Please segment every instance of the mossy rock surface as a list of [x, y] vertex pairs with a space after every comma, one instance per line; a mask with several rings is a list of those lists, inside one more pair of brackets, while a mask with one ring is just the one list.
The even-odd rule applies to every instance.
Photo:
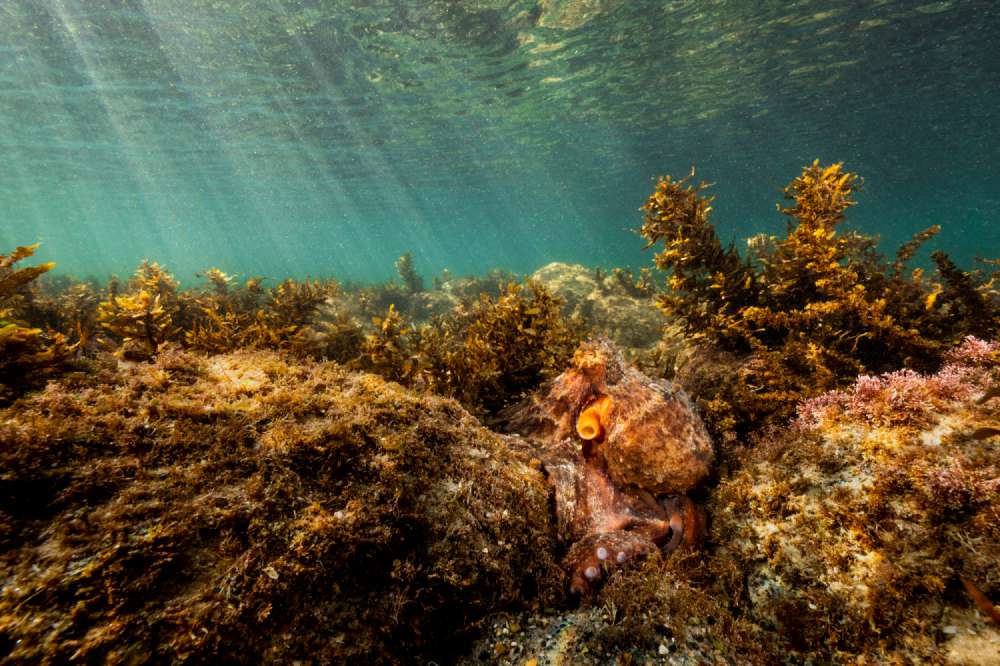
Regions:
[[556, 296], [564, 301], [563, 311], [566, 316], [589, 326], [625, 349], [634, 351], [655, 345], [669, 319], [657, 308], [652, 296], [644, 296], [628, 293], [620, 282], [610, 275], [598, 276], [594, 270], [581, 265], [554, 262], [539, 268], [530, 279], [540, 282]]
[[[798, 419], [791, 427], [763, 434], [740, 470], [712, 490], [709, 508], [713, 517], [714, 556], [740, 570], [745, 593], [746, 618], [780, 635], [797, 659], [817, 663], [995, 663], [1000, 657], [1000, 633], [966, 588], [970, 584], [989, 599], [1000, 599], [1000, 425], [997, 421], [996, 385], [1000, 384], [999, 345], [970, 339], [946, 357], [947, 364], [933, 376], [908, 371], [861, 377], [848, 390], [826, 394], [798, 406]], [[992, 644], [985, 662], [950, 661], [949, 654], [971, 633]]]
[[336, 365], [294, 361], [276, 353], [244, 352], [211, 358], [167, 350], [154, 363], [120, 367], [110, 362], [86, 375], [69, 375], [0, 412], [0, 560], [5, 586], [0, 602], [0, 653], [15, 661], [53, 662], [226, 661], [393, 662], [449, 657], [490, 613], [550, 603], [563, 591], [562, 575], [552, 558], [554, 539], [544, 478], [525, 456], [483, 427], [454, 401], [417, 395], [370, 375], [350, 373]]

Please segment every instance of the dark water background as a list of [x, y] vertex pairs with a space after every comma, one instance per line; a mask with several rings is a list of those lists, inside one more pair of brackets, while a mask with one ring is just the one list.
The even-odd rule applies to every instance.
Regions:
[[1000, 2], [722, 0], [657, 2], [627, 0], [445, 1], [199, 0], [0, 0], [0, 252], [41, 239], [40, 257], [75, 275], [129, 273], [143, 257], [156, 259], [184, 277], [211, 266], [242, 275], [322, 275], [369, 280], [390, 277], [394, 258], [411, 249], [421, 272], [481, 272], [495, 265], [524, 273], [552, 260], [641, 267], [650, 261], [633, 229], [656, 174], [683, 174], [693, 165], [717, 187], [716, 220], [725, 239], [785, 230], [774, 208], [781, 187], [811, 160], [842, 161], [866, 178], [851, 225], [882, 236], [889, 251], [915, 231], [938, 222], [945, 229], [935, 242], [967, 265], [975, 255], [1000, 256]]

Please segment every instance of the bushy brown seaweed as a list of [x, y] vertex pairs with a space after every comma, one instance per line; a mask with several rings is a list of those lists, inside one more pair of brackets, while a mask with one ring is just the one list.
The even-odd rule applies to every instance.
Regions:
[[64, 335], [55, 331], [45, 331], [26, 322], [23, 317], [28, 314], [23, 291], [33, 281], [54, 267], [52, 262], [16, 269], [15, 264], [33, 255], [38, 244], [29, 246], [20, 246], [8, 255], [0, 255], [0, 403], [41, 379], [68, 359], [73, 350]]
[[538, 283], [519, 284], [512, 281], [496, 299], [483, 292], [472, 304], [463, 305], [421, 327], [414, 326], [391, 304], [384, 315], [372, 318], [375, 330], [366, 337], [357, 366], [395, 381], [457, 399], [467, 408], [481, 415], [494, 414], [559, 371], [568, 361], [582, 334], [561, 314], [561, 303]]
[[416, 293], [424, 291], [423, 278], [416, 272], [411, 252], [406, 252], [396, 261], [395, 266], [398, 273], [403, 282], [404, 286], [409, 293]]
[[497, 299], [482, 293], [474, 305], [448, 317], [441, 318], [422, 332], [420, 343], [423, 379], [431, 392], [454, 397], [471, 409], [492, 414], [516, 400], [562, 370], [571, 357], [583, 333], [562, 316], [560, 303], [541, 284], [530, 282], [525, 285], [511, 282]]
[[[346, 292], [335, 280], [285, 280], [269, 289], [256, 277], [239, 284], [235, 277], [215, 267], [202, 272], [205, 285], [182, 289], [176, 279], [157, 262], [144, 261], [126, 283], [112, 278], [102, 295], [92, 285], [63, 278], [22, 298], [21, 309], [33, 319], [79, 336], [78, 346], [90, 353], [111, 350], [132, 361], [149, 361], [170, 344], [212, 355], [250, 348], [287, 350], [301, 356], [334, 360], [415, 387], [458, 398], [477, 413], [493, 413], [562, 368], [583, 333], [578, 324], [568, 322], [560, 312], [560, 303], [540, 284], [507, 283], [494, 295], [494, 280], [505, 274], [492, 272], [483, 278], [457, 278], [437, 292], [403, 290], [394, 282], [367, 287], [353, 286]], [[374, 315], [367, 314], [382, 301], [386, 307]], [[400, 264], [412, 268], [411, 260]]]
[[362, 354], [359, 365], [363, 369], [373, 372], [390, 380], [405, 383], [413, 380], [417, 369], [415, 346], [419, 344], [417, 333], [403, 318], [391, 303], [384, 317], [373, 317], [374, 332], [366, 336], [361, 348]]
[[332, 281], [286, 279], [273, 288], [265, 289], [260, 278], [251, 278], [240, 286], [234, 286], [235, 278], [214, 267], [202, 273], [208, 288], [179, 290], [177, 280], [156, 262], [143, 262], [123, 292], [115, 280], [109, 285], [107, 298], [98, 308], [97, 318], [102, 327], [121, 342], [120, 354], [139, 361], [152, 358], [166, 342], [173, 342], [192, 349], [210, 353], [222, 353], [244, 348], [287, 349], [305, 355], [321, 355], [325, 342], [317, 329], [318, 312], [321, 305], [338, 293], [338, 284]]
[[679, 181], [663, 177], [643, 208], [646, 213], [641, 232], [649, 246], [663, 244], [654, 259], [658, 268], [669, 272], [668, 288], [658, 299], [663, 310], [681, 321], [689, 335], [736, 359], [715, 370], [720, 377], [698, 398], [717, 434], [733, 429], [744, 433], [763, 424], [769, 417], [789, 417], [796, 401], [845, 385], [861, 373], [887, 371], [904, 367], [928, 370], [940, 363], [942, 353], [970, 333], [989, 337], [1000, 331], [1000, 300], [979, 276], [959, 270], [942, 252], [933, 255], [942, 284], [927, 281], [919, 268], [908, 275], [902, 270], [921, 244], [936, 233], [936, 227], [920, 233], [901, 248], [891, 266], [875, 251], [876, 238], [839, 229], [861, 180], [838, 163], [823, 167], [816, 161], [784, 190], [792, 205], [778, 209], [790, 218], [785, 237], [763, 236], [752, 238], [745, 258], [733, 246], [723, 247], [710, 220], [712, 197], [706, 196], [707, 183], [692, 184], [693, 175]]

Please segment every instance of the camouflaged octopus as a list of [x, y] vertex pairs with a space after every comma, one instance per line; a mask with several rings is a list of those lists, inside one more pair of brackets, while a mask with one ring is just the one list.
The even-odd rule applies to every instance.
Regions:
[[685, 495], [708, 474], [715, 455], [710, 438], [687, 396], [668, 381], [650, 379], [626, 363], [618, 350], [608, 341], [585, 342], [574, 354], [572, 366], [552, 381], [544, 391], [517, 404], [505, 413], [506, 430], [523, 436], [541, 462], [554, 491], [555, 514], [560, 540], [568, 548], [563, 562], [570, 578], [570, 590], [580, 595], [596, 590], [612, 571], [658, 550], [669, 553], [698, 545], [704, 534], [704, 517], [700, 508]]

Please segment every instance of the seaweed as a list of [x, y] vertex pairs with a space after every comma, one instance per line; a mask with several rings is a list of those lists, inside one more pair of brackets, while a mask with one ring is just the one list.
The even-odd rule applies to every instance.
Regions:
[[0, 501], [0, 537], [8, 586], [0, 601], [0, 639], [6, 661], [34, 663], [231, 662], [397, 663], [411, 661], [453, 662], [488, 614], [559, 602], [563, 579], [556, 563], [545, 479], [528, 460], [450, 400], [418, 395], [373, 376], [272, 351], [246, 351], [210, 357], [164, 347], [150, 363], [105, 365], [96, 372], [67, 375], [0, 412], [0, 465], [5, 470]]
[[679, 181], [662, 177], [644, 206], [645, 218], [640, 232], [650, 247], [662, 243], [662, 250], [653, 257], [656, 267], [669, 273], [668, 289], [657, 297], [661, 309], [681, 322], [693, 340], [733, 355], [734, 361], [716, 369], [724, 378], [699, 398], [717, 435], [733, 428], [741, 434], [758, 427], [773, 417], [788, 418], [796, 401], [845, 385], [861, 373], [890, 371], [905, 366], [927, 371], [937, 366], [944, 351], [970, 334], [989, 336], [1000, 330], [1000, 299], [988, 292], [979, 276], [958, 270], [942, 252], [932, 255], [946, 287], [927, 283], [919, 269], [906, 276], [902, 270], [921, 244], [938, 232], [936, 226], [921, 232], [897, 251], [895, 262], [890, 266], [876, 250], [877, 238], [839, 229], [862, 181], [856, 174], [844, 171], [841, 162], [822, 167], [817, 161], [805, 168], [783, 192], [790, 204], [778, 210], [789, 218], [785, 238], [765, 235], [750, 239], [748, 256], [742, 257], [733, 244], [724, 248], [710, 219], [713, 198], [705, 194], [708, 183], [691, 184], [694, 173]]
[[405, 288], [408, 293], [413, 294], [424, 291], [423, 278], [416, 272], [411, 252], [406, 252], [396, 261], [395, 266], [398, 273], [403, 282]]
[[860, 376], [847, 388], [820, 395], [799, 405], [794, 422], [755, 434], [756, 443], [743, 451], [739, 472], [724, 476], [709, 497], [713, 518], [710, 539], [717, 545], [711, 559], [737, 568], [752, 603], [746, 605], [745, 616], [760, 626], [771, 627], [794, 649], [792, 661], [823, 663], [845, 661], [919, 663], [944, 661], [949, 635], [939, 629], [950, 624], [979, 623], [963, 589], [964, 581], [975, 580], [984, 586], [974, 604], [987, 611], [982, 599], [1000, 592], [1000, 523], [997, 519], [1000, 456], [994, 443], [975, 437], [976, 426], [993, 418], [994, 410], [983, 399], [1000, 378], [1000, 345], [971, 337], [944, 355], [945, 364], [934, 375], [901, 370], [876, 376]]
[[122, 344], [119, 355], [134, 360], [148, 360], [156, 354], [164, 343], [178, 335], [182, 331], [174, 322], [179, 310], [177, 289], [178, 283], [171, 275], [155, 262], [143, 261], [129, 283], [130, 293], [119, 293], [118, 282], [113, 280], [109, 285], [107, 299], [99, 304], [97, 320], [103, 328], [121, 340]]
[[20, 246], [8, 255], [0, 255], [0, 402], [22, 391], [32, 383], [54, 371], [70, 357], [74, 349], [62, 334], [54, 331], [46, 331], [32, 326], [24, 320], [24, 300], [22, 292], [30, 283], [53, 268], [55, 264], [50, 262], [22, 268], [15, 268], [16, 263], [33, 255], [39, 244]]
[[412, 349], [416, 332], [403, 318], [393, 305], [389, 305], [384, 317], [373, 317], [374, 332], [366, 336], [361, 348], [362, 353], [360, 367], [392, 381], [407, 383], [412, 379], [417, 368], [415, 354]]
[[297, 281], [287, 278], [277, 286], [268, 290], [265, 304], [257, 310], [254, 320], [244, 332], [242, 338], [243, 346], [263, 348], [288, 349], [305, 353], [315, 332], [311, 327], [321, 306], [330, 295], [336, 293], [338, 286], [334, 281], [322, 282], [317, 280]]
[[526, 285], [510, 282], [499, 297], [492, 298], [484, 292], [473, 305], [439, 319], [422, 331], [420, 346], [422, 361], [421, 377], [431, 391], [456, 398], [475, 413], [495, 413], [561, 370], [572, 356], [582, 334], [576, 324], [565, 319], [561, 312], [561, 302], [539, 283], [529, 281]]
[[985, 284], [972, 273], [959, 269], [951, 259], [943, 251], [934, 251], [931, 257], [945, 286], [930, 307], [939, 301], [949, 305], [948, 311], [941, 313], [948, 321], [947, 326], [952, 329], [959, 330], [978, 337], [990, 339], [1000, 332], [1000, 316], [995, 294], [991, 296], [985, 288]]
[[98, 319], [103, 327], [121, 339], [123, 344], [122, 355], [128, 358], [147, 359], [155, 355], [163, 343], [177, 331], [173, 324], [172, 315], [164, 308], [159, 295], [154, 295], [144, 289], [132, 295], [110, 295], [108, 300], [100, 304]]
[[366, 336], [356, 367], [404, 384], [456, 399], [472, 412], [481, 415], [494, 414], [562, 369], [580, 340], [581, 334], [575, 322], [568, 321], [561, 313], [561, 302], [539, 283], [521, 284], [513, 282], [507, 284], [498, 298], [482, 292], [475, 302], [460, 305], [447, 314], [436, 317], [430, 324], [416, 326], [391, 303], [384, 316], [373, 316], [374, 331]]
[[199, 294], [185, 293], [183, 299], [192, 303], [196, 312], [185, 332], [184, 339], [188, 347], [211, 353], [219, 353], [245, 348], [288, 349], [308, 356], [313, 353], [318, 334], [314, 328], [321, 305], [338, 293], [339, 287], [335, 281], [306, 280], [302, 281], [287, 279], [270, 289], [264, 291], [261, 278], [251, 278], [241, 287], [233, 288], [234, 278], [216, 269], [209, 269], [203, 273], [211, 290]]

